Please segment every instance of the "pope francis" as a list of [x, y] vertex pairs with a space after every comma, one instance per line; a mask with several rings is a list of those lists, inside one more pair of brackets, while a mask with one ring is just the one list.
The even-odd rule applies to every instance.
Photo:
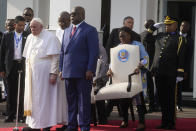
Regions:
[[60, 93], [62, 96], [62, 91], [60, 87], [57, 88], [57, 82], [59, 81], [58, 72], [59, 74], [58, 68], [60, 49], [60, 43], [58, 39], [55, 35], [48, 31], [43, 28], [43, 21], [39, 18], [35, 18], [31, 21], [30, 26], [32, 34], [28, 36], [24, 50], [23, 55], [26, 59], [26, 65], [25, 88], [24, 111], [24, 115], [27, 116], [26, 121], [28, 125], [30, 130], [40, 130], [42, 127], [44, 131], [50, 130], [50, 127], [55, 125], [59, 123], [66, 122], [67, 120], [66, 111], [64, 107], [66, 103], [63, 97], [59, 97]]

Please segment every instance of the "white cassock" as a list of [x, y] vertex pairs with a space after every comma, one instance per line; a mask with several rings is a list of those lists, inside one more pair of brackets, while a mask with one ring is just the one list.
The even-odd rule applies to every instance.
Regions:
[[63, 30], [60, 28], [59, 27], [56, 31], [56, 35], [62, 45], [63, 34], [64, 36], [64, 30]]
[[57, 37], [53, 34], [43, 29], [41, 33], [37, 36], [29, 35], [26, 42], [24, 50], [23, 55], [26, 59], [25, 93], [24, 104], [24, 112], [27, 116], [26, 122], [29, 127], [37, 129], [40, 128], [44, 128], [56, 125], [56, 124], [66, 122], [67, 120], [66, 111], [64, 107], [66, 103], [64, 99], [63, 101], [62, 90], [64, 88], [59, 88], [57, 87], [59, 79], [53, 86], [49, 82], [50, 73], [58, 74], [58, 65], [60, 50], [60, 43]]

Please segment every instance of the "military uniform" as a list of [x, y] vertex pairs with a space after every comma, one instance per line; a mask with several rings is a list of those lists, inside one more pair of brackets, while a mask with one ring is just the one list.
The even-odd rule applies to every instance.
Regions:
[[[151, 26], [146, 37], [146, 39], [151, 39], [153, 36], [156, 40], [155, 45], [155, 54], [151, 68], [152, 73], [155, 75], [157, 90], [159, 102], [161, 107], [162, 117], [162, 121], [161, 128], [164, 129], [171, 129], [175, 128], [175, 95], [176, 81], [176, 77], [183, 77], [184, 73], [184, 62], [185, 56], [184, 58], [185, 48], [185, 40], [184, 38], [179, 36], [177, 32], [165, 33], [159, 33], [155, 36], [152, 35], [153, 31], [157, 29], [153, 26]], [[169, 18], [165, 20], [165, 24], [171, 24], [166, 22]]]

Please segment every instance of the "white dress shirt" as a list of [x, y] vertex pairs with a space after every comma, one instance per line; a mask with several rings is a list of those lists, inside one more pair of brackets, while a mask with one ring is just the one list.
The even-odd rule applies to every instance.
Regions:
[[15, 31], [14, 36], [14, 60], [18, 60], [22, 58], [22, 33], [19, 33]]

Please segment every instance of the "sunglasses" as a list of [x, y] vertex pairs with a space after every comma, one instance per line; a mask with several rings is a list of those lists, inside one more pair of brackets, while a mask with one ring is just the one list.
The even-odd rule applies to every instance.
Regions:
[[30, 16], [31, 18], [32, 14], [22, 14], [25, 16]]

